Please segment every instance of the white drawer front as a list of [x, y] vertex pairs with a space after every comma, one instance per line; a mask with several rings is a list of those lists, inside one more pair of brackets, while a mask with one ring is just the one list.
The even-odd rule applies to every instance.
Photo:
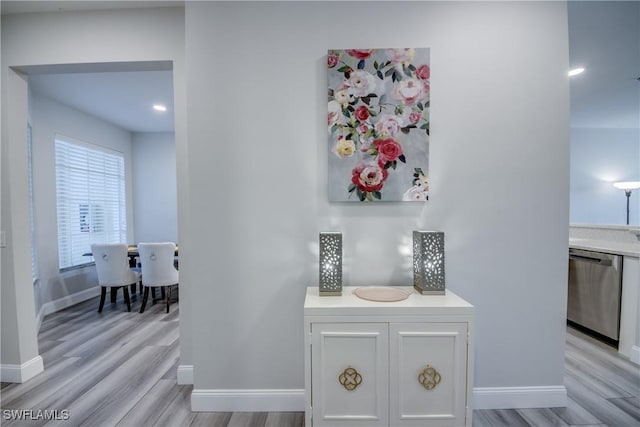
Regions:
[[388, 425], [388, 324], [383, 323], [351, 324], [325, 324], [319, 323], [312, 326], [312, 381], [313, 385], [312, 398], [313, 426], [326, 426], [361, 425], [368, 427]]
[[466, 403], [467, 323], [391, 323], [390, 329], [390, 420], [392, 426], [456, 426], [465, 425]]

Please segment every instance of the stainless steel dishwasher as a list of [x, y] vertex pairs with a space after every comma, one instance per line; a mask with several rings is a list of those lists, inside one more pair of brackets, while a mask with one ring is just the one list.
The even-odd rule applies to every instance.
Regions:
[[622, 256], [585, 250], [569, 249], [569, 273], [567, 317], [569, 321], [602, 335], [609, 340], [617, 342], [619, 338], [620, 312], [622, 279]]

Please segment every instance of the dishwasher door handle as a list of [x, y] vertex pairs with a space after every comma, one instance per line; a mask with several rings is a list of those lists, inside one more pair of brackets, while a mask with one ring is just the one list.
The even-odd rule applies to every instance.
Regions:
[[574, 254], [570, 254], [569, 259], [577, 261], [586, 262], [592, 263], [604, 266], [612, 266], [612, 262], [611, 259], [603, 258]]

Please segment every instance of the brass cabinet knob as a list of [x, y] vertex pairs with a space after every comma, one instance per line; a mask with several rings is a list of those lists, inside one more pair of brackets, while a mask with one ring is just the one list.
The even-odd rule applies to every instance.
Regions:
[[338, 379], [340, 383], [346, 390], [351, 391], [355, 390], [362, 382], [362, 377], [360, 373], [356, 369], [349, 366], [339, 375]]
[[427, 365], [424, 369], [419, 372], [418, 379], [419, 383], [427, 390], [431, 390], [435, 388], [439, 384], [441, 380], [441, 376], [439, 372], [434, 368], [430, 365]]

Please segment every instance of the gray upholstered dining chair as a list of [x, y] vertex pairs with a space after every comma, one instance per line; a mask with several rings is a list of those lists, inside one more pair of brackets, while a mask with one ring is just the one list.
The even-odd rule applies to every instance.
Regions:
[[176, 245], [171, 242], [164, 242], [162, 243], [138, 243], [138, 250], [140, 257], [142, 276], [142, 283], [144, 291], [142, 305], [139, 313], [143, 313], [148, 300], [149, 289], [158, 287], [165, 290], [166, 298], [166, 311], [169, 312], [169, 308], [171, 296], [171, 286], [178, 285], [179, 279], [179, 274], [174, 265], [174, 261]]
[[129, 268], [129, 261], [127, 244], [92, 244], [91, 248], [96, 267], [98, 282], [101, 287], [101, 297], [98, 312], [102, 312], [106, 296], [107, 287], [117, 292], [117, 289], [122, 288], [128, 311], [131, 311], [129, 292], [129, 285], [136, 285], [140, 276]]

